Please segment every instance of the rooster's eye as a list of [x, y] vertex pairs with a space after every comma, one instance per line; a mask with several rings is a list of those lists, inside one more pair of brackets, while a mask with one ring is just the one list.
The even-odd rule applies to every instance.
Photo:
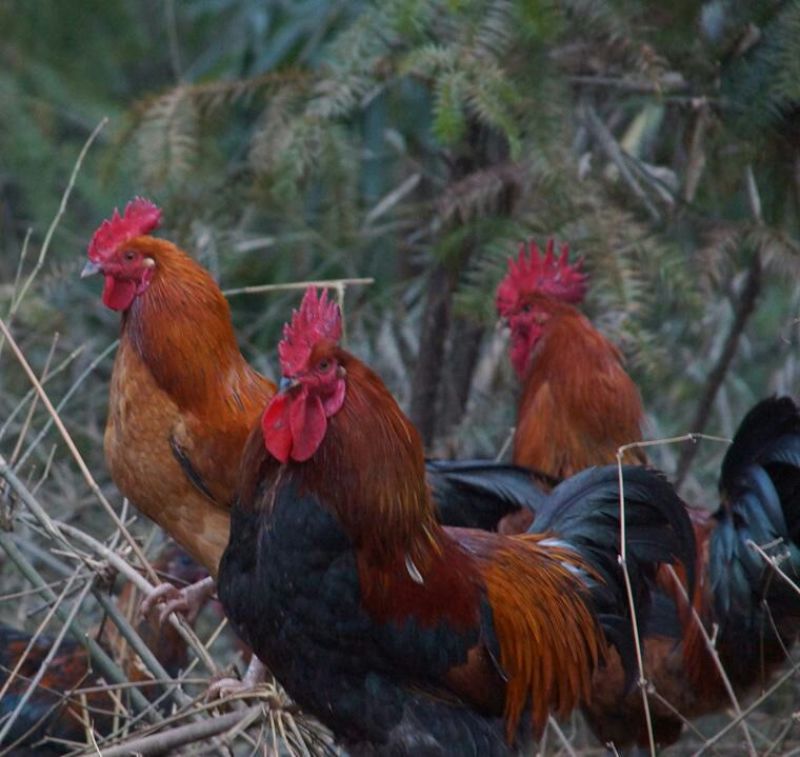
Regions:
[[126, 261], [130, 262], [134, 260], [135, 258], [135, 253], [132, 251], [126, 251], [123, 256]]
[[321, 371], [327, 371], [330, 366], [331, 365], [330, 360], [326, 359], [323, 359], [323, 360], [319, 362], [317, 368]]

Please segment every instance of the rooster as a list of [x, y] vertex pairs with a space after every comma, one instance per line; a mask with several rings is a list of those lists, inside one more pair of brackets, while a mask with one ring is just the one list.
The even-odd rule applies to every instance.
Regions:
[[[92, 675], [86, 648], [75, 640], [64, 639], [48, 670], [12, 725], [10, 730], [0, 744], [2, 750], [13, 748], [17, 754], [31, 754], [35, 744], [37, 753], [54, 754], [61, 752], [47, 742], [48, 738], [85, 743], [87, 731], [92, 729], [105, 730], [115, 711], [115, 703], [106, 691], [88, 693], [84, 703], [79, 695], [69, 696], [76, 689], [95, 685], [100, 682]], [[47, 636], [40, 636], [29, 650], [23, 663], [0, 701], [0, 713], [3, 725], [14, 710], [50, 651], [55, 640]], [[17, 665], [32, 639], [31, 634], [0, 625], [0, 685], [6, 685], [9, 674]]]
[[[89, 691], [82, 695], [74, 692], [79, 689], [95, 687], [103, 683], [92, 670], [86, 646], [66, 637], [62, 642], [43, 677], [0, 744], [0, 753], [9, 748], [15, 754], [47, 754], [68, 751], [61, 742], [87, 742], [87, 731], [105, 732], [109, 729], [120, 704], [105, 691]], [[54, 644], [54, 638], [42, 635], [33, 643], [13, 679], [7, 681], [33, 639], [30, 633], [0, 625], [0, 687], [9, 686], [0, 700], [0, 730], [14, 710]], [[188, 665], [189, 657], [185, 642], [171, 626], [164, 627], [160, 634], [154, 634], [148, 624], [140, 623], [137, 631], [168, 673], [175, 678]], [[150, 681], [152, 676], [111, 624], [106, 624], [101, 635], [101, 643], [110, 650], [130, 681]], [[157, 573], [177, 582], [195, 583], [201, 571], [198, 565], [175, 545], [168, 545], [152, 564]], [[132, 583], [126, 583], [116, 601], [123, 613], [132, 609], [136, 590]], [[142, 691], [154, 699], [161, 691], [147, 685]]]
[[[683, 723], [670, 706], [689, 719], [725, 707], [730, 702], [696, 619], [700, 617], [709, 636], [717, 623], [719, 655], [738, 696], [748, 692], [756, 681], [763, 682], [785, 653], [797, 628], [798, 598], [747, 544], [748, 539], [760, 545], [779, 544], [787, 553], [792, 573], [800, 569], [797, 541], [800, 536], [800, 501], [797, 488], [800, 471], [798, 413], [792, 400], [786, 398], [763, 401], [754, 407], [741, 424], [723, 463], [720, 484], [723, 502], [716, 514], [696, 507], [689, 510], [698, 543], [698, 585], [692, 613], [683, 598], [687, 590], [663, 569], [658, 577], [660, 586], [644, 628], [645, 674], [669, 706], [651, 698], [654, 737], [660, 745], [669, 745], [679, 738]], [[510, 360], [523, 385], [514, 442], [514, 461], [556, 477], [569, 475], [586, 466], [614, 463], [619, 446], [642, 440], [643, 410], [638, 389], [625, 371], [619, 351], [574, 307], [585, 295], [587, 284], [579, 264], [570, 265], [566, 244], [557, 256], [551, 239], [543, 256], [534, 242], [523, 246], [497, 290], [497, 310], [511, 328]], [[595, 675], [592, 702], [584, 709], [594, 731], [604, 743], [612, 741], [618, 746], [649, 741], [640, 694], [627, 691], [622, 668], [611, 666]], [[525, 528], [533, 516], [524, 512], [505, 520], [500, 528], [508, 533]], [[626, 451], [626, 463], [647, 462], [640, 448]], [[778, 631], [772, 631], [769, 614], [776, 619]], [[760, 600], [767, 600], [767, 615]]]
[[139, 197], [98, 227], [91, 241], [83, 276], [100, 272], [104, 277], [103, 304], [122, 313], [121, 336], [112, 374], [104, 449], [111, 476], [122, 493], [133, 501], [139, 510], [163, 528], [214, 577], [227, 539], [229, 524], [229, 501], [234, 485], [236, 467], [249, 427], [275, 389], [274, 384], [251, 368], [239, 351], [227, 302], [208, 272], [175, 245], [147, 234], [160, 224], [160, 209]]
[[[249, 366], [238, 347], [227, 301], [209, 273], [176, 245], [149, 234], [160, 224], [161, 211], [149, 201], [139, 197], [129, 203], [121, 215], [116, 211], [94, 233], [82, 275], [103, 274], [103, 304], [122, 314], [120, 343], [111, 378], [108, 418], [104, 441], [105, 456], [113, 481], [140, 511], [159, 525], [210, 573], [211, 578], [179, 591], [169, 583], [163, 583], [142, 602], [146, 614], [162, 603], [161, 622], [174, 609], [192, 614], [213, 590], [213, 579], [228, 538], [230, 505], [238, 463], [248, 432], [275, 391], [275, 384]], [[460, 525], [496, 524], [504, 514], [518, 512], [537, 496], [537, 489], [514, 467], [485, 461], [455, 462], [440, 461], [429, 465], [430, 484], [441, 498], [442, 517]]]
[[[509, 260], [508, 272], [496, 291], [497, 312], [510, 326], [510, 360], [523, 386], [513, 444], [514, 463], [536, 469], [556, 479], [568, 477], [590, 466], [615, 462], [618, 448], [642, 439], [643, 409], [638, 389], [625, 370], [621, 353], [574, 305], [584, 298], [587, 287], [586, 276], [580, 270], [580, 263], [569, 265], [567, 245], [563, 245], [557, 257], [550, 239], [543, 256], [534, 242], [521, 246], [518, 258]], [[625, 452], [624, 462], [639, 464], [647, 462], [641, 449], [635, 448]]]
[[[325, 722], [348, 748], [392, 754], [507, 754], [540, 733], [550, 711], [564, 715], [589, 696], [592, 673], [612, 654], [631, 661], [630, 621], [621, 570], [618, 563], [620, 511], [617, 467], [591, 469], [567, 480], [542, 500], [530, 535], [504, 536], [484, 531], [443, 527], [437, 521], [426, 479], [420, 437], [376, 374], [340, 347], [341, 321], [337, 305], [309, 288], [279, 343], [282, 384], [248, 439], [242, 459], [238, 497], [233, 507], [230, 542], [220, 565], [218, 593], [231, 622], [299, 704]], [[694, 559], [692, 530], [683, 505], [663, 478], [641, 467], [623, 468], [626, 500], [628, 567], [639, 606], [647, 602], [647, 580], [659, 564], [680, 559], [691, 576]]]

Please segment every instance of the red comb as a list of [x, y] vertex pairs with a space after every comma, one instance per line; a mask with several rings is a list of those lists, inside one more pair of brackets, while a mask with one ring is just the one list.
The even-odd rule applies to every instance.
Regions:
[[316, 288], [310, 286], [305, 293], [299, 310], [294, 311], [290, 322], [284, 326], [283, 337], [278, 346], [282, 375], [291, 376], [304, 368], [315, 344], [323, 338], [337, 343], [341, 337], [342, 329], [340, 310], [336, 302], [328, 299], [328, 291], [324, 289], [318, 298]]
[[544, 294], [569, 303], [576, 303], [582, 300], [587, 290], [587, 275], [579, 271], [583, 260], [578, 260], [573, 266], [568, 263], [569, 246], [565, 243], [560, 246], [560, 253], [557, 258], [554, 251], [554, 241], [551, 237], [547, 242], [545, 254], [542, 255], [536, 243], [532, 240], [527, 243], [522, 243], [516, 261], [512, 256], [508, 262], [508, 273], [498, 286], [496, 297], [496, 307], [501, 316], [508, 316], [518, 308], [521, 298], [536, 293]]
[[100, 262], [107, 256], [115, 251], [119, 246], [136, 237], [151, 231], [159, 226], [161, 217], [161, 211], [155, 204], [138, 196], [127, 204], [122, 215], [115, 209], [110, 219], [105, 219], [94, 234], [88, 248], [88, 258], [94, 262]]

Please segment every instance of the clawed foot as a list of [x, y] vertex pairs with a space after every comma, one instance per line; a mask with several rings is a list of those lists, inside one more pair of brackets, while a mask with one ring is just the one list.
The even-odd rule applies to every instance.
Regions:
[[233, 695], [242, 694], [252, 691], [265, 681], [266, 675], [266, 666], [253, 654], [245, 674], [241, 680], [228, 677], [219, 679], [210, 684], [205, 697], [209, 701], [219, 698], [226, 698]]
[[179, 589], [170, 583], [163, 583], [154, 588], [142, 601], [139, 610], [140, 617], [149, 619], [154, 625], [162, 626], [172, 612], [182, 613], [190, 623], [194, 622], [195, 618], [214, 591], [214, 581], [210, 576], [189, 586]]

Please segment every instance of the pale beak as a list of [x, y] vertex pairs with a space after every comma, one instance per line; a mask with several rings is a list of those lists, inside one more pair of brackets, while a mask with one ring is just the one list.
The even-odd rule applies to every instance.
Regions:
[[280, 380], [278, 390], [279, 388], [279, 393], [285, 393], [292, 389], [300, 383], [298, 379], [284, 376]]
[[101, 266], [93, 261], [88, 260], [85, 265], [81, 272], [80, 277], [84, 278], [101, 272]]

